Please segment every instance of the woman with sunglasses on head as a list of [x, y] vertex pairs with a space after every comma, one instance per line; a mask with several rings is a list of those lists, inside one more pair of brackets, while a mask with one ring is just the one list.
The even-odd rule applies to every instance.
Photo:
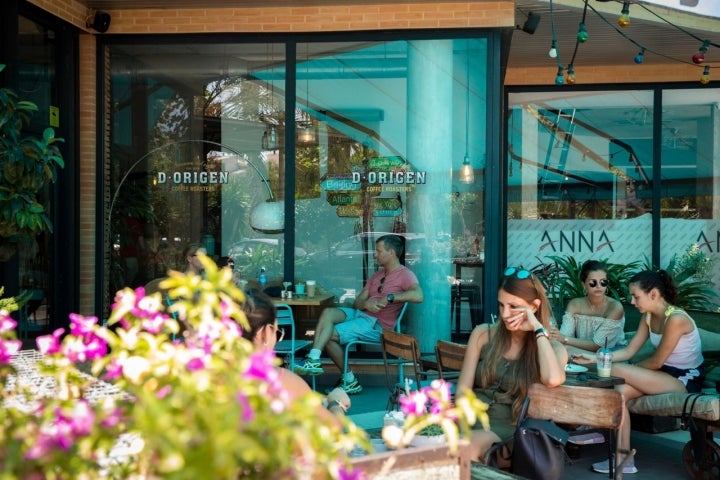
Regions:
[[483, 324], [474, 328], [469, 339], [467, 351], [457, 386], [458, 392], [475, 388], [478, 397], [489, 404], [490, 431], [476, 430], [472, 436], [473, 457], [482, 460], [485, 453], [493, 443], [510, 438], [514, 432], [521, 405], [531, 384], [541, 383], [549, 387], [561, 385], [565, 380], [564, 368], [567, 361], [567, 352], [561, 343], [550, 339], [547, 331], [551, 311], [544, 288], [530, 271], [511, 267], [505, 271], [498, 290], [499, 320], [496, 325]]
[[[640, 271], [631, 278], [628, 286], [633, 304], [642, 314], [637, 332], [626, 347], [614, 352], [611, 374], [625, 379], [625, 383], [615, 387], [623, 396], [625, 403], [644, 395], [678, 392], [696, 393], [701, 391], [704, 379], [702, 350], [699, 332], [692, 318], [683, 310], [673, 305], [677, 295], [677, 287], [672, 277], [665, 270], [653, 271]], [[629, 413], [625, 407], [617, 442], [618, 451], [629, 451], [631, 428]], [[633, 358], [648, 339], [656, 349], [651, 355], [635, 364], [621, 363]], [[600, 473], [609, 473], [608, 460], [593, 464], [593, 470]], [[581, 355], [574, 360], [579, 363], [595, 363], [595, 355]], [[638, 473], [632, 458], [624, 468], [622, 473]]]
[[606, 263], [594, 260], [588, 260], [581, 266], [580, 277], [586, 292], [586, 296], [572, 299], [568, 302], [559, 331], [555, 328], [551, 328], [550, 333], [551, 337], [563, 343], [571, 355], [576, 355], [586, 351], [596, 351], [602, 347], [613, 348], [625, 344], [624, 328], [625, 320], [624, 309], [621, 303], [607, 295], [608, 279]]
[[[243, 337], [252, 342], [256, 349], [266, 349], [273, 350], [277, 342], [281, 341], [284, 336], [284, 330], [278, 327], [275, 306], [267, 295], [255, 289], [251, 289], [246, 292], [246, 301], [243, 306], [250, 328], [242, 332]], [[286, 368], [279, 368], [281, 384], [292, 400], [312, 392], [309, 386], [301, 377]], [[336, 415], [344, 415], [351, 406], [350, 397], [340, 388], [336, 388], [326, 395], [325, 401], [326, 407], [320, 411], [320, 415], [327, 415], [328, 410]]]

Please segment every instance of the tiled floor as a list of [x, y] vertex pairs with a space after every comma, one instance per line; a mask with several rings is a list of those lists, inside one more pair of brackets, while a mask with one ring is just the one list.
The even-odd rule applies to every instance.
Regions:
[[[681, 430], [671, 432], [659, 434], [651, 434], [633, 431], [632, 438], [633, 448], [637, 449], [636, 462], [639, 472], [635, 474], [625, 474], [624, 479], [671, 480], [692, 478], [686, 473], [682, 460], [682, 449], [689, 440], [689, 432]], [[351, 396], [353, 404], [348, 414], [355, 423], [366, 429], [377, 429], [382, 427], [382, 421], [389, 393], [387, 387], [367, 385], [360, 394]], [[592, 463], [608, 458], [606, 444], [582, 446], [580, 458], [574, 460], [566, 468], [564, 479], [571, 480], [599, 480], [607, 477], [602, 474], [595, 473], [590, 470]], [[319, 382], [317, 390], [322, 391]], [[716, 433], [716, 441], [720, 443]]]

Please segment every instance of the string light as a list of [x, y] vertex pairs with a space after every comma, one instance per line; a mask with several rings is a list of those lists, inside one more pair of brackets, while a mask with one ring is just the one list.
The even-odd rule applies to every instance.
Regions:
[[705, 54], [707, 51], [710, 44], [710, 40], [704, 40], [698, 52], [692, 56], [692, 62], [698, 65], [702, 64], [705, 60]]
[[549, 57], [555, 59], [553, 58], [557, 58], [558, 54], [557, 49], [557, 41], [553, 39], [552, 42], [551, 47], [548, 53]]
[[584, 22], [579, 23], [579, 29], [577, 35], [577, 41], [581, 43], [585, 43], [588, 39], [589, 36]]
[[642, 64], [644, 60], [645, 47], [642, 47], [638, 54], [634, 57], [634, 63], [638, 64]]
[[619, 17], [617, 22], [619, 26], [623, 28], [627, 27], [630, 23], [629, 8], [629, 2], [625, 1], [624, 0], [623, 4], [620, 17]]
[[558, 70], [557, 72], [555, 81], [556, 85], [563, 85], [564, 83], [564, 77], [563, 72], [564, 70], [562, 66], [558, 66]]
[[570, 64], [567, 69], [567, 82], [569, 85], [573, 85], [576, 83], [576, 79], [574, 69], [574, 65]]
[[705, 65], [703, 73], [700, 79], [700, 83], [704, 85], [708, 84], [710, 81], [710, 67]]

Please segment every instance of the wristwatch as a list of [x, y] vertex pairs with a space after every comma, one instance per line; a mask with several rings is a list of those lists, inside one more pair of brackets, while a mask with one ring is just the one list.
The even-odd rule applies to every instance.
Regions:
[[548, 339], [549, 339], [549, 335], [547, 331], [544, 327], [541, 327], [534, 331], [534, 332], [536, 339], [541, 337], [542, 336], [543, 336]]
[[392, 304], [393, 303], [395, 298], [394, 294], [390, 293], [392, 294], [388, 294], [386, 298], [388, 302], [388, 303]]

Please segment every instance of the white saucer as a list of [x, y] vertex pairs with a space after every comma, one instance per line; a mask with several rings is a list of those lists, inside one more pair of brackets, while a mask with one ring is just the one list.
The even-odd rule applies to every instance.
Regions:
[[588, 368], [584, 366], [570, 363], [565, 366], [565, 369], [566, 373], [583, 373], [588, 371]]

